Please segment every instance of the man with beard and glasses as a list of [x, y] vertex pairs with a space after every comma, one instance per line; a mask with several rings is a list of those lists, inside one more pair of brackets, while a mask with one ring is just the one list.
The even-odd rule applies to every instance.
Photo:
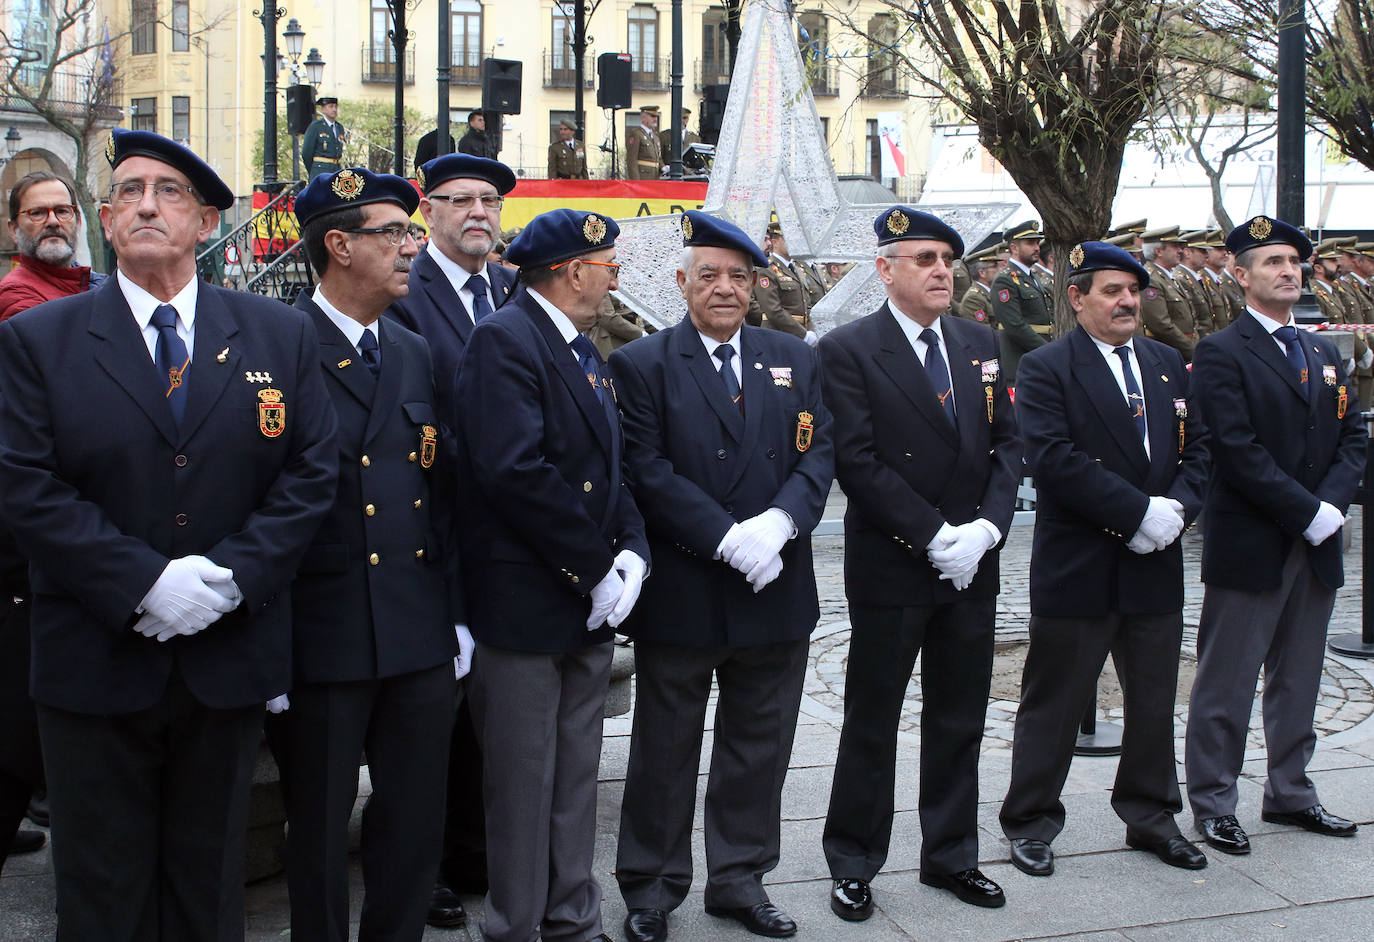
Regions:
[[9, 231], [18, 248], [17, 266], [0, 280], [0, 321], [51, 299], [78, 294], [98, 285], [104, 276], [74, 262], [75, 240], [80, 215], [71, 185], [50, 171], [42, 170], [28, 174], [15, 183], [9, 195]]

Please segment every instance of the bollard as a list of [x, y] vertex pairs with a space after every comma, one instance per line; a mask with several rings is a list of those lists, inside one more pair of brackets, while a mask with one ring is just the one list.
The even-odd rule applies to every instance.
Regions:
[[1073, 754], [1080, 756], [1104, 756], [1119, 755], [1122, 750], [1123, 729], [1119, 724], [1107, 722], [1099, 723], [1097, 717], [1097, 694], [1095, 690], [1093, 700], [1085, 713], [1082, 721]]
[[[1374, 609], [1370, 602], [1369, 582], [1371, 571], [1371, 557], [1374, 553], [1374, 542], [1370, 521], [1371, 494], [1374, 494], [1374, 471], [1371, 467], [1371, 454], [1374, 444], [1367, 445], [1366, 464], [1361, 486], [1354, 501], [1363, 507], [1361, 530], [1363, 546], [1361, 563], [1362, 581], [1362, 629], [1360, 633], [1348, 632], [1332, 636], [1328, 643], [1329, 649], [1335, 653], [1358, 658], [1374, 658]], [[1362, 413], [1372, 440], [1374, 438], [1374, 411], [1366, 411]]]

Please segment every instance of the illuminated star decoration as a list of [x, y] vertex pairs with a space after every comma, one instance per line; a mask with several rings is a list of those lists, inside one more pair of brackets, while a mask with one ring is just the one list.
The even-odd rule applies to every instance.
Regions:
[[[787, 0], [755, 0], [745, 10], [738, 55], [703, 210], [731, 221], [761, 243], [767, 223], [775, 210], [794, 258], [857, 263], [812, 310], [812, 320], [819, 334], [877, 308], [885, 296], [872, 261], [877, 247], [872, 221], [891, 204], [850, 204], [842, 196], [804, 69]], [[674, 274], [683, 249], [679, 214], [618, 220], [617, 260], [622, 266], [616, 296], [652, 325], [662, 328], [677, 322], [687, 311]], [[954, 227], [969, 247], [978, 244], [1017, 207], [1015, 203], [920, 206]]]

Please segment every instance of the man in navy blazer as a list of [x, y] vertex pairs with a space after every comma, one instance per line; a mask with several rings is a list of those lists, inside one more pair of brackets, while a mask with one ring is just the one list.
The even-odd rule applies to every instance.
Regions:
[[1092, 699], [1106, 655], [1111, 651], [1126, 700], [1123, 748], [1111, 801], [1127, 828], [1127, 844], [1154, 852], [1167, 864], [1188, 869], [1205, 867], [1206, 857], [1181, 835], [1173, 817], [1182, 809], [1174, 750], [1174, 708], [1183, 621], [1183, 562], [1179, 536], [1201, 509], [1208, 468], [1207, 439], [1180, 352], [1134, 334], [1140, 323], [1140, 296], [1150, 281], [1147, 270], [1121, 247], [1088, 241], [1071, 250], [1067, 294], [1080, 326], [1061, 339], [1024, 355], [1018, 367], [1016, 410], [1037, 495], [1035, 534], [1030, 566], [1030, 641], [1016, 721], [1010, 785], [1000, 815], [1015, 867], [1033, 876], [1053, 873], [1052, 841], [1062, 829], [1066, 812], [1059, 798], [1072, 760], [1077, 728]]
[[101, 222], [119, 257], [118, 272], [95, 291], [41, 305], [0, 325], [0, 491], [4, 514], [32, 568], [32, 685], [46, 757], [57, 885], [58, 933], [65, 939], [241, 939], [243, 934], [242, 860], [250, 779], [258, 749], [264, 702], [290, 685], [291, 621], [290, 579], [333, 499], [337, 470], [334, 414], [319, 371], [316, 333], [308, 317], [278, 302], [201, 283], [195, 277], [195, 245], [213, 232], [234, 194], [186, 148], [152, 133], [114, 129], [106, 153], [112, 167], [111, 200], [101, 207]]
[[[504, 304], [515, 289], [515, 272], [486, 260], [500, 234], [501, 202], [517, 181], [511, 169], [499, 161], [465, 154], [450, 154], [425, 162], [415, 173], [424, 195], [418, 204], [429, 231], [429, 242], [411, 266], [408, 294], [392, 303], [391, 316], [428, 341], [434, 362], [434, 376], [443, 425], [456, 430], [455, 375], [476, 322]], [[487, 887], [481, 786], [482, 758], [473, 729], [469, 699], [460, 699], [452, 727], [443, 859], [434, 889], [428, 923], [442, 928], [461, 924], [466, 916], [457, 892], [484, 893]], [[450, 477], [457, 468], [456, 435], [444, 436]]]
[[918, 652], [922, 660], [921, 882], [949, 890], [968, 904], [993, 907], [1004, 905], [1002, 889], [978, 870], [977, 772], [992, 666], [999, 546], [1011, 522], [1021, 467], [1021, 447], [999, 362], [997, 334], [983, 324], [940, 315], [950, 307], [953, 260], [964, 253], [957, 232], [932, 215], [897, 205], [877, 217], [878, 269], [889, 299], [878, 311], [827, 333], [820, 343], [826, 403], [835, 417], [836, 475], [849, 501], [845, 519], [845, 585], [852, 626], [845, 686], [845, 716], [822, 843], [833, 880], [831, 909], [844, 920], [866, 920], [873, 906], [869, 884], [886, 861], [894, 809], [895, 743], [904, 696]]
[[471, 696], [483, 753], [489, 887], [482, 933], [493, 942], [525, 942], [533, 938], [583, 942], [601, 935], [601, 890], [592, 871], [603, 705], [609, 679], [613, 631], [635, 605], [650, 557], [644, 523], [622, 476], [623, 443], [613, 387], [591, 340], [582, 335], [616, 279], [614, 221], [599, 214], [564, 209], [539, 215], [510, 244], [511, 258], [520, 265], [522, 285], [510, 302], [475, 328], [458, 380], [463, 488], [458, 498], [469, 625], [477, 644], [473, 658]]
[[819, 356], [800, 339], [743, 324], [762, 253], [737, 226], [692, 210], [681, 217], [686, 252], [676, 276], [688, 308], [688, 319], [613, 353], [611, 367], [624, 414], [629, 484], [646, 519], [655, 570], [626, 629], [636, 642], [635, 711], [615, 874], [629, 910], [625, 928], [630, 942], [658, 942], [667, 937], [667, 913], [681, 904], [691, 886], [691, 837], [703, 727], [713, 676], [719, 685], [712, 764], [706, 788], [706, 912], [737, 919], [753, 932], [776, 937], [794, 934], [796, 923], [770, 903], [761, 879], [779, 863], [781, 795], [800, 705], [809, 635], [820, 617], [809, 534], [820, 521], [833, 476], [832, 420], [821, 399]]
[[364, 939], [418, 940], [423, 933], [441, 848], [448, 743], [455, 693], [454, 657], [466, 632], [449, 595], [444, 546], [444, 467], [428, 346], [424, 340], [381, 314], [406, 289], [408, 269], [418, 250], [410, 220], [419, 196], [405, 178], [348, 168], [316, 177], [295, 200], [303, 240], [319, 283], [295, 303], [312, 318], [320, 339], [317, 359], [338, 417], [339, 487], [334, 504], [311, 545], [292, 586], [294, 682], [279, 720], [287, 745], [282, 772], [289, 826], [286, 857], [293, 937], [347, 942], [349, 921], [348, 825], [357, 795], [359, 754], [367, 755], [372, 791], [364, 811], [362, 847], [364, 889], [359, 934]]
[[1354, 387], [1332, 340], [1295, 327], [1291, 312], [1301, 293], [1301, 262], [1312, 254], [1311, 242], [1292, 225], [1259, 215], [1230, 232], [1225, 243], [1235, 257], [1236, 279], [1245, 290], [1246, 310], [1229, 328], [1202, 339], [1193, 358], [1193, 376], [1212, 437], [1212, 470], [1204, 513], [1206, 538], [1201, 569], [1206, 588], [1199, 627], [1198, 658], [1185, 743], [1188, 796], [1199, 829], [1212, 847], [1236, 855], [1250, 852], [1248, 836], [1236, 818], [1237, 789], [1258, 672], [1265, 667], [1263, 711], [1268, 762], [1261, 817], [1264, 821], [1296, 825], [1319, 834], [1351, 836], [1357, 825], [1324, 810], [1305, 770], [1316, 743], [1312, 724], [1330, 614], [1343, 579], [1340, 530], [1363, 473], [1367, 436]]

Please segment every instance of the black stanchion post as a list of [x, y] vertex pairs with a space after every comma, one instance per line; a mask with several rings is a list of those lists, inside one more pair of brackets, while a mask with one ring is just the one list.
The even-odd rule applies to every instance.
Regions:
[[1123, 730], [1119, 724], [1104, 722], [1099, 725], [1097, 716], [1098, 698], [1095, 691], [1094, 697], [1082, 720], [1074, 751], [1075, 756], [1102, 756], [1117, 755], [1121, 753]]
[[[1360, 504], [1362, 521], [1361, 527], [1362, 547], [1361, 565], [1362, 579], [1362, 631], [1358, 633], [1351, 632], [1330, 636], [1328, 646], [1333, 652], [1351, 657], [1374, 658], [1374, 607], [1370, 603], [1369, 582], [1374, 554], [1374, 536], [1371, 532], [1370, 510], [1371, 504], [1370, 496], [1374, 493], [1374, 470], [1371, 466], [1371, 458], [1374, 454], [1374, 442], [1367, 446], [1365, 470], [1361, 488], [1356, 497], [1356, 503]], [[1374, 439], [1374, 410], [1361, 413]]]

